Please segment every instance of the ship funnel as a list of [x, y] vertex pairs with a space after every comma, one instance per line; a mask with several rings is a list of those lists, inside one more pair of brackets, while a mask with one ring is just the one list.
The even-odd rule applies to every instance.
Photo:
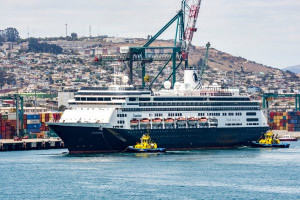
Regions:
[[199, 84], [200, 80], [199, 80], [197, 71], [193, 69], [185, 69], [184, 72], [184, 80], [185, 88], [188, 89], [193, 89]]

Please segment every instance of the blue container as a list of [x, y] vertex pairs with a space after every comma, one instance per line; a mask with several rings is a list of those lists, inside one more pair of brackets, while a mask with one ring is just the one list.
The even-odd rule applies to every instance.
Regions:
[[40, 124], [27, 124], [27, 129], [39, 129], [40, 128]]
[[40, 133], [40, 129], [27, 129], [27, 133]]
[[296, 116], [297, 114], [297, 112], [288, 112], [288, 115], [292, 116]]
[[40, 116], [35, 114], [33, 115], [27, 115], [27, 119], [40, 119]]
[[2, 139], [2, 135], [0, 133], [0, 139]]
[[283, 119], [286, 119], [286, 116], [283, 116]]

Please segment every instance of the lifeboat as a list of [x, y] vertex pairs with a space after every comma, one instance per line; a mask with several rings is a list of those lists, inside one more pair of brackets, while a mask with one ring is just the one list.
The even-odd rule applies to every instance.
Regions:
[[166, 118], [168, 119], [164, 119], [165, 126], [166, 125], [170, 125], [174, 124], [174, 119], [170, 118]]
[[185, 125], [186, 123], [186, 118], [180, 117], [182, 118], [177, 118], [176, 120], [178, 125]]
[[140, 120], [140, 125], [146, 125], [150, 124], [150, 119], [146, 118], [144, 118]]
[[192, 117], [188, 119], [188, 124], [191, 125], [196, 125], [198, 120], [197, 118], [193, 117]]
[[158, 118], [156, 118], [152, 120], [152, 125], [160, 125], [162, 123], [162, 119]]
[[133, 126], [138, 126], [138, 120], [137, 119], [133, 119], [130, 121], [130, 125]]
[[202, 116], [199, 120], [199, 123], [202, 124], [206, 124], [208, 122], [207, 118], [203, 117]]

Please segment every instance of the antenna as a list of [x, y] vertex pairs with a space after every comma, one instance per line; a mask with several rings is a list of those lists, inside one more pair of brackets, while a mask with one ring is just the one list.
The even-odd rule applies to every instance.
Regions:
[[65, 24], [66, 28], [66, 38], [68, 34], [67, 33], [67, 28], [68, 24]]
[[27, 25], [27, 39], [29, 39], [29, 25]]
[[91, 37], [91, 24], [89, 27], [89, 37]]

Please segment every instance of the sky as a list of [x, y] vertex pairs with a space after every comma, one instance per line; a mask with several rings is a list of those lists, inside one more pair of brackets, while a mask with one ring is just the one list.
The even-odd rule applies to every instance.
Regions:
[[[300, 65], [300, 0], [202, 0], [196, 31], [192, 44], [198, 46], [203, 46], [209, 41], [213, 48], [260, 63], [270, 66], [280, 68], [296, 65]], [[92, 36], [103, 35], [125, 37], [137, 37], [144, 38], [148, 35], [153, 35], [171, 19], [180, 8], [181, 0], [76, 0], [0, 0], [0, 30], [10, 27], [16, 27], [22, 38], [27, 38], [27, 29], [31, 37], [42, 37], [65, 36], [65, 24], [68, 24], [68, 34], [75, 32], [80, 36], [89, 36], [89, 26], [91, 26], [91, 32]], [[174, 39], [175, 31], [175, 26], [173, 26], [159, 38], [163, 39]]]

